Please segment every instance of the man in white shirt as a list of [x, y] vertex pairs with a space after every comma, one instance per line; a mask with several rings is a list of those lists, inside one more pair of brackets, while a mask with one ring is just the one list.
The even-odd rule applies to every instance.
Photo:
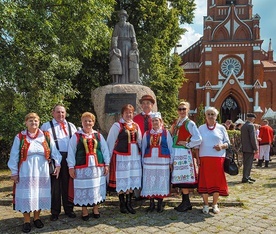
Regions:
[[68, 186], [70, 177], [68, 170], [67, 161], [66, 161], [68, 149], [68, 144], [71, 137], [77, 130], [74, 124], [70, 123], [66, 121], [66, 110], [63, 105], [57, 104], [53, 109], [52, 113], [53, 117], [51, 121], [44, 123], [41, 127], [41, 131], [48, 131], [54, 139], [56, 146], [62, 156], [61, 167], [60, 173], [58, 179], [51, 175], [51, 191], [52, 195], [51, 202], [51, 220], [56, 221], [61, 211], [61, 199], [62, 197], [62, 202], [65, 214], [72, 218], [77, 217], [73, 210], [74, 204], [68, 201]]

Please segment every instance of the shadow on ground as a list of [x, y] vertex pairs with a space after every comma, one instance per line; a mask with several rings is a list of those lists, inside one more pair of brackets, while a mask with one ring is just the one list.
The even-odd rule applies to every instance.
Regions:
[[[97, 219], [91, 218], [86, 222], [81, 219], [81, 209], [78, 207], [74, 209], [77, 215], [76, 219], [71, 219], [63, 214], [60, 215], [58, 220], [54, 222], [50, 221], [50, 214], [42, 211], [41, 218], [45, 226], [43, 229], [36, 229], [32, 222], [32, 231], [42, 233], [51, 232], [68, 231], [72, 232], [72, 228], [77, 231], [81, 228], [87, 228], [100, 226], [104, 233], [104, 229], [108, 233], [117, 232], [115, 231], [138, 227], [142, 225], [145, 230], [152, 227], [162, 227], [170, 225], [177, 225], [177, 223], [194, 224], [203, 222], [207, 219], [212, 218], [214, 214], [204, 215], [201, 210], [201, 207], [194, 207], [191, 211], [180, 213], [174, 210], [173, 207], [166, 205], [163, 213], [158, 213], [155, 211], [151, 213], [146, 213], [148, 202], [140, 202], [135, 202], [136, 214], [121, 214], [119, 210], [119, 206], [118, 202], [113, 202], [109, 205], [104, 205], [100, 208], [101, 218]], [[16, 218], [5, 218], [0, 221], [0, 227], [1, 233], [17, 233], [21, 232], [23, 222], [23, 218], [20, 213], [16, 212]]]

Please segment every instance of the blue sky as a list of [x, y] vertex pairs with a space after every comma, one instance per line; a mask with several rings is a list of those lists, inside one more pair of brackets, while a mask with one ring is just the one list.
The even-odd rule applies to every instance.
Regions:
[[[272, 41], [272, 48], [274, 51], [274, 61], [276, 61], [276, 0], [252, 0], [253, 8], [253, 15], [257, 14], [261, 17], [260, 22], [260, 35], [262, 40], [264, 40], [262, 45], [262, 49], [266, 51], [268, 50], [269, 40], [271, 37]], [[195, 13], [195, 17], [192, 24], [188, 25], [185, 24], [184, 27], [189, 31], [184, 34], [179, 42], [183, 46], [179, 48], [178, 47], [177, 52], [180, 53], [198, 40], [202, 36], [203, 32], [203, 17], [207, 15], [207, 0], [195, 0], [197, 7]]]

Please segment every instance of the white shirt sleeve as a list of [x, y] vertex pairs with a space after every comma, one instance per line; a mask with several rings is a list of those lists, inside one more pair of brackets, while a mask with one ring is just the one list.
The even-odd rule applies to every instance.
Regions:
[[12, 175], [18, 175], [18, 166], [20, 155], [20, 150], [19, 148], [20, 144], [20, 140], [17, 133], [17, 135], [14, 139], [10, 154], [10, 157], [8, 162], [8, 166], [11, 171]]
[[139, 125], [137, 124], [138, 129], [137, 140], [138, 145], [141, 150], [142, 144], [142, 138], [143, 138]]
[[120, 129], [120, 125], [117, 121], [116, 123], [114, 123], [110, 129], [107, 137], [107, 141], [106, 141], [108, 146], [110, 158], [112, 157], [110, 156], [112, 156], [115, 145], [115, 143], [119, 134]]
[[75, 159], [77, 148], [77, 137], [75, 133], [71, 138], [68, 145], [68, 152], [67, 157], [66, 161], [67, 159], [68, 168], [71, 169], [69, 168], [74, 168], [74, 167], [76, 163], [76, 159]]
[[172, 137], [169, 131], [167, 130], [166, 129], [167, 133], [167, 144], [169, 149], [170, 155], [170, 164], [174, 163], [173, 162], [172, 155], [173, 155], [172, 151], [173, 153], [173, 147], [172, 149], [173, 142]]
[[142, 146], [141, 150], [142, 156], [142, 166], [144, 163], [144, 158], [145, 150], [147, 146], [147, 136], [146, 132], [145, 132], [142, 139]]
[[60, 166], [61, 164], [62, 156], [56, 147], [53, 137], [50, 134], [50, 141], [51, 155], [51, 159], [52, 157], [55, 161], [55, 165], [57, 166]]
[[202, 141], [202, 138], [196, 125], [193, 121], [190, 121], [188, 125], [188, 129], [191, 135], [191, 137], [190, 141], [187, 145], [188, 148], [194, 148], [196, 146], [200, 145]]
[[223, 127], [222, 129], [221, 127], [223, 134], [223, 143], [228, 143], [226, 144], [230, 145], [230, 142], [228, 134], [226, 129]]
[[70, 124], [72, 136], [77, 132], [76, 126], [72, 123], [70, 123], [66, 121], [69, 126]]
[[101, 152], [102, 152], [105, 164], [105, 165], [109, 165], [110, 163], [110, 159], [111, 159], [108, 146], [106, 141], [102, 135], [103, 134], [100, 134], [101, 146]]

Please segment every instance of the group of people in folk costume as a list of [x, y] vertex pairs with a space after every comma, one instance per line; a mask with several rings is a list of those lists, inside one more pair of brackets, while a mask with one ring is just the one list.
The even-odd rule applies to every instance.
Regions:
[[[172, 125], [170, 130], [164, 129], [161, 112], [152, 112], [155, 101], [151, 95], [145, 95], [139, 100], [143, 111], [134, 117], [134, 107], [129, 104], [122, 107], [120, 120], [114, 123], [110, 129], [106, 141], [101, 133], [93, 129], [96, 119], [92, 113], [84, 112], [81, 117], [82, 128], [78, 131], [73, 124], [66, 121], [66, 111], [64, 106], [60, 105], [55, 106], [53, 110], [53, 120], [43, 124], [39, 130], [40, 119], [36, 113], [31, 113], [26, 116], [25, 121], [27, 129], [17, 134], [14, 140], [8, 165], [12, 173], [12, 179], [15, 185], [15, 209], [23, 213], [24, 219], [22, 232], [31, 232], [30, 212], [34, 212], [33, 222], [35, 227], [42, 228], [44, 225], [40, 218], [40, 210], [51, 209], [51, 221], [57, 220], [61, 211], [61, 198], [65, 213], [71, 218], [77, 217], [72, 207], [77, 206], [82, 207], [82, 220], [87, 221], [91, 216], [87, 207], [92, 207], [92, 217], [100, 219], [99, 205], [105, 201], [107, 189], [118, 192], [120, 213], [137, 213], [132, 204], [132, 197], [134, 192], [136, 198], [142, 197], [150, 200], [147, 212], [152, 212], [156, 209], [160, 214], [164, 209], [163, 198], [170, 196], [171, 185], [181, 189], [182, 195], [182, 201], [174, 210], [183, 212], [193, 209], [188, 195], [191, 189], [198, 188], [198, 192], [202, 194], [204, 202], [203, 213], [209, 213], [208, 194], [213, 194], [213, 212], [218, 214], [219, 210], [217, 203], [219, 195], [228, 196], [228, 189], [223, 168], [223, 163], [226, 149], [229, 143], [229, 139], [225, 128], [216, 122], [218, 111], [212, 106], [205, 111], [206, 123], [198, 128], [194, 122], [188, 118], [190, 106], [189, 102], [180, 102], [178, 106], [178, 117]], [[49, 158], [55, 159], [55, 172], [49, 176]]]

